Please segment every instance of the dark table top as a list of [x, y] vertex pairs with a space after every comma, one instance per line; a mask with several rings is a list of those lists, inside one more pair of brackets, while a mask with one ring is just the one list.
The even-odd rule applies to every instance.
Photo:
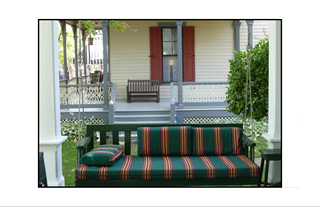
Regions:
[[261, 152], [261, 157], [265, 160], [281, 160], [281, 149], [262, 149], [258, 150]]

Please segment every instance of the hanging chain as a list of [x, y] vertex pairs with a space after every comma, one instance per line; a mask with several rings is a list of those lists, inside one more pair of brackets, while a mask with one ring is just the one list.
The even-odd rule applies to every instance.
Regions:
[[248, 94], [248, 86], [249, 84], [250, 98], [250, 103], [251, 121], [251, 126], [250, 124], [251, 130], [251, 136], [252, 140], [254, 139], [254, 135], [253, 130], [254, 127], [252, 115], [253, 112], [252, 107], [252, 98], [251, 81], [250, 65], [251, 55], [251, 41], [250, 36], [251, 36], [249, 28], [248, 21], [247, 22], [248, 36], [247, 53], [247, 69], [246, 86], [246, 94], [245, 111], [245, 134], [247, 134], [247, 127], [246, 123], [247, 117], [246, 117]]
[[80, 114], [81, 107], [81, 103], [82, 105], [82, 112], [83, 120], [84, 134], [86, 134], [85, 129], [86, 131], [86, 128], [84, 116], [84, 102], [83, 98], [84, 98], [83, 94], [82, 79], [82, 74], [81, 67], [82, 63], [81, 56], [81, 33], [80, 19], [79, 22], [79, 49], [78, 66], [79, 70], [77, 71], [80, 71], [80, 75], [79, 90], [79, 109], [78, 122], [79, 120], [78, 127], [78, 139], [80, 142], [81, 138], [81, 125], [80, 121], [81, 113]]

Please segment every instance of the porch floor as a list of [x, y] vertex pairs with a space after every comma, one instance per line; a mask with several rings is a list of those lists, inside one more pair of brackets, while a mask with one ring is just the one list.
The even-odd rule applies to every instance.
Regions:
[[159, 103], [153, 102], [137, 102], [127, 103], [127, 101], [125, 100], [120, 100], [120, 99], [115, 101], [116, 109], [116, 111], [170, 111], [170, 106], [171, 100], [169, 99], [160, 99]]

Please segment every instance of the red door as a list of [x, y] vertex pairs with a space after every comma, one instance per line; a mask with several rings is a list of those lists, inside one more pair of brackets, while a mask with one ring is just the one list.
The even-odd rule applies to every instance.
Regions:
[[162, 81], [162, 67], [161, 44], [161, 27], [150, 27], [150, 58], [151, 76], [151, 80], [158, 80], [158, 78], [161, 85]]
[[195, 43], [194, 36], [195, 38], [194, 31], [194, 27], [183, 27], [183, 42], [184, 62], [184, 82], [195, 82]]

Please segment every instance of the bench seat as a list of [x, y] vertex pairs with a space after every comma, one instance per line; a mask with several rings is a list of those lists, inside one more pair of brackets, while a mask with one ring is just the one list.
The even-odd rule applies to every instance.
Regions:
[[204, 179], [225, 178], [249, 178], [258, 177], [259, 173], [259, 167], [246, 156], [244, 155], [222, 156], [146, 156], [142, 157], [138, 156], [126, 155], [120, 158], [112, 167], [104, 166], [89, 166], [81, 163], [75, 171], [75, 176], [77, 180], [128, 180], [169, 179], [199, 179], [206, 178]]

